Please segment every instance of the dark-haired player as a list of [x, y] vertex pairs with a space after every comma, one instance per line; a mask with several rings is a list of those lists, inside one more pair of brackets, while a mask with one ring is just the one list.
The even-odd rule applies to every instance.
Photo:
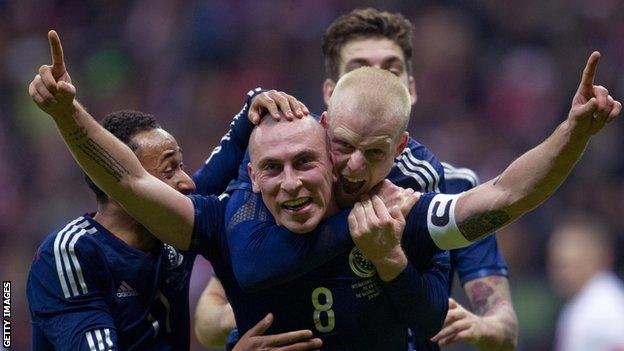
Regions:
[[[33, 349], [112, 350], [120, 349], [183, 350], [189, 347], [188, 287], [195, 255], [174, 248], [157, 240], [147, 229], [132, 218], [117, 201], [110, 198], [89, 180], [97, 199], [97, 212], [80, 216], [47, 237], [36, 252], [29, 275], [27, 292], [33, 325]], [[102, 121], [102, 126], [130, 147], [148, 172], [179, 192], [189, 195], [195, 188], [194, 182], [183, 170], [181, 149], [174, 138], [160, 127], [151, 115], [135, 111], [120, 111], [108, 115]], [[97, 145], [85, 145], [85, 152], [97, 153]], [[111, 169], [112, 173], [122, 169]]]

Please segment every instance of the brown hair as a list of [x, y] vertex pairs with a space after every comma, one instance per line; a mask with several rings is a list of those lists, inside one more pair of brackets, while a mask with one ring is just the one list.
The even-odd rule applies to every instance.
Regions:
[[383, 37], [391, 40], [397, 44], [402, 50], [404, 55], [407, 73], [412, 75], [412, 55], [413, 51], [412, 42], [412, 26], [409, 20], [399, 13], [382, 12], [372, 8], [367, 8], [363, 9], [356, 9], [347, 14], [336, 19], [327, 29], [323, 37], [322, 48], [325, 60], [326, 75], [337, 82], [339, 75], [339, 69], [340, 51], [344, 44], [354, 39], [374, 37]]

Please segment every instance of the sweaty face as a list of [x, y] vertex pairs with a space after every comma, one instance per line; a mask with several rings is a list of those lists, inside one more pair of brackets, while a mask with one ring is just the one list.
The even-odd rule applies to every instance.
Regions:
[[367, 193], [387, 176], [391, 169], [398, 150], [402, 150], [401, 144], [403, 135], [397, 136], [397, 129], [395, 124], [388, 120], [377, 120], [371, 116], [356, 114], [352, 109], [346, 109], [351, 111], [337, 113], [330, 124], [328, 130], [331, 151], [334, 158], [334, 168], [338, 178], [334, 185], [334, 195], [340, 207], [348, 206], [359, 200], [362, 195]]
[[250, 142], [251, 161], [249, 171], [255, 192], [261, 192], [264, 203], [279, 224], [296, 233], [307, 233], [315, 228], [333, 203], [331, 192], [333, 178], [332, 167], [326, 145], [324, 129], [315, 121], [296, 120], [291, 122], [284, 121], [267, 125], [261, 124]]
[[171, 135], [162, 129], [155, 129], [139, 133], [132, 137], [132, 142], [138, 146], [135, 152], [139, 160], [147, 172], [166, 183], [173, 188], [184, 194], [189, 194], [195, 190], [195, 185], [193, 181], [184, 170], [184, 165], [182, 161], [182, 151], [177, 142]]

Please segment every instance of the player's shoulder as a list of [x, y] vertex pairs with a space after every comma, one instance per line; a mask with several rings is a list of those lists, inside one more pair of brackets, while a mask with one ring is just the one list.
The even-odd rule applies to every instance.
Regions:
[[48, 235], [35, 254], [30, 271], [28, 283], [29, 298], [31, 303], [45, 309], [43, 306], [51, 301], [58, 301], [58, 298], [68, 299], [88, 293], [87, 280], [91, 278], [90, 274], [98, 275], [104, 271], [104, 262], [107, 256], [104, 241], [97, 237], [99, 230], [105, 230], [89, 216], [85, 215], [76, 218]]
[[480, 181], [478, 177], [474, 171], [468, 168], [464, 167], [460, 167], [450, 164], [446, 162], [441, 162], [444, 170], [445, 180], [446, 178], [447, 187], [451, 184], [464, 184], [470, 187], [463, 190], [467, 190], [470, 188], [475, 187], [479, 185]]
[[84, 257], [93, 258], [94, 255], [99, 255], [101, 243], [95, 236], [99, 229], [95, 221], [89, 215], [84, 215], [76, 218], [51, 232], [44, 240], [39, 249], [37, 254], [48, 253], [54, 255], [55, 259], [71, 258], [70, 256], [79, 253]]
[[188, 195], [192, 202], [195, 209], [196, 215], [200, 212], [210, 211], [212, 213], [220, 213], [224, 212], [227, 205], [229, 201], [231, 196], [229, 192], [225, 192], [220, 195], [208, 195], [194, 194]]
[[441, 165], [440, 161], [437, 158], [433, 152], [425, 145], [420, 143], [414, 139], [410, 137], [406, 146], [401, 155], [408, 155], [413, 158], [423, 161], [426, 161], [436, 166]]
[[405, 187], [410, 187], [422, 192], [437, 191], [441, 190], [441, 185], [444, 180], [444, 173], [442, 165], [436, 157], [427, 147], [411, 138], [409, 138], [407, 145], [400, 155], [395, 158], [394, 162], [394, 166], [388, 178], [396, 184]]

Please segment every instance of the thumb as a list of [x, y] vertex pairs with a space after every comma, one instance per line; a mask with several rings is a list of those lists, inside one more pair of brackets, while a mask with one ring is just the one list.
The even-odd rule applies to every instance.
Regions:
[[253, 327], [248, 331], [245, 333], [243, 337], [248, 336], [262, 335], [271, 325], [273, 321], [273, 317], [272, 313], [269, 313], [260, 321]]
[[458, 304], [453, 298], [449, 298], [449, 309], [455, 308], [459, 305]]
[[592, 116], [595, 111], [596, 111], [598, 107], [598, 103], [596, 98], [594, 97], [593, 96], [590, 100], [579, 108], [579, 113], [582, 115], [591, 114]]
[[404, 219], [400, 209], [398, 206], [395, 205], [391, 207], [388, 210], [389, 213], [393, 219], [398, 220]]
[[256, 125], [258, 125], [260, 120], [259, 115], [258, 113], [254, 111], [250, 111], [248, 114], [249, 121], [253, 124]]
[[388, 211], [390, 215], [393, 219], [397, 221], [397, 222], [400, 226], [404, 226], [405, 224], [405, 218], [399, 207], [395, 205], [388, 209]]

